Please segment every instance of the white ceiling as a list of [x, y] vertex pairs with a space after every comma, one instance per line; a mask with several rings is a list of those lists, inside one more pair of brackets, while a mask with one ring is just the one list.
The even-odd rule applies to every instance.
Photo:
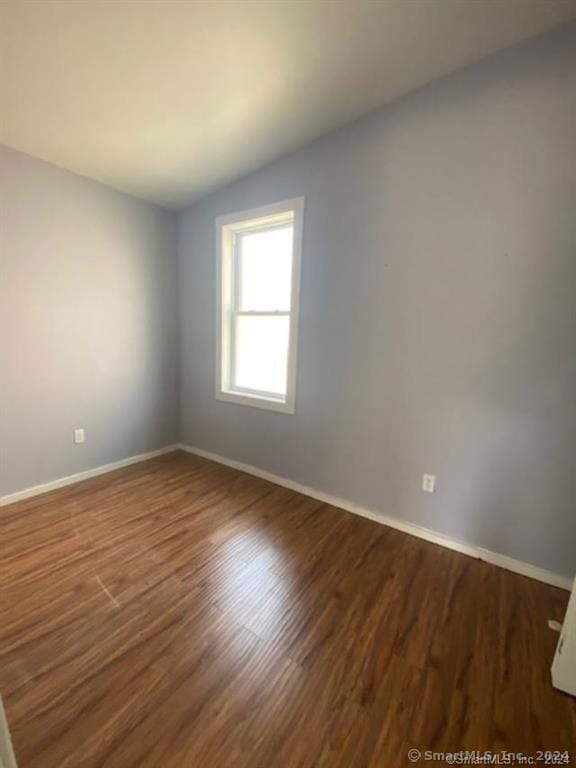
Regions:
[[2, 78], [1, 82], [2, 140], [4, 144], [167, 207], [181, 208], [206, 193], [408, 91], [486, 55], [576, 16], [576, 0], [211, 0], [1, 0]]

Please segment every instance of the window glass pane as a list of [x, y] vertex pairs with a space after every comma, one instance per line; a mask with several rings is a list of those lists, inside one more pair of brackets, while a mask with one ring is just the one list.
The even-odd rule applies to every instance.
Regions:
[[238, 309], [242, 311], [290, 311], [293, 226], [289, 225], [268, 230], [248, 232], [237, 235], [239, 250], [239, 264]]
[[289, 316], [236, 316], [235, 351], [235, 379], [232, 386], [281, 395], [285, 395], [287, 390], [287, 370], [289, 339]]

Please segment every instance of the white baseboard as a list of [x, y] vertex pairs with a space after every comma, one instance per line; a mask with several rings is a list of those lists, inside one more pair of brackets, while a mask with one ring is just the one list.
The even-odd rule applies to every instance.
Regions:
[[91, 478], [159, 456], [178, 450], [179, 445], [171, 445], [153, 451], [131, 457], [68, 476], [43, 484], [38, 485], [21, 491], [0, 497], [0, 507], [4, 506], [82, 481]]
[[323, 492], [239, 461], [233, 460], [208, 451], [180, 443], [179, 448], [184, 451], [225, 465], [269, 481], [331, 505], [396, 529], [424, 540], [484, 561], [533, 579], [570, 591], [574, 580], [501, 554], [463, 542], [434, 531], [363, 507], [341, 498]]
[[180, 449], [269, 481], [323, 502], [396, 529], [430, 542], [484, 561], [539, 581], [570, 591], [573, 583], [572, 579], [498, 553], [472, 545], [426, 528], [371, 510], [341, 498], [323, 492], [242, 462], [227, 458], [217, 454], [184, 444], [176, 444], [101, 466], [1, 497], [0, 502], [1, 507], [125, 467]]

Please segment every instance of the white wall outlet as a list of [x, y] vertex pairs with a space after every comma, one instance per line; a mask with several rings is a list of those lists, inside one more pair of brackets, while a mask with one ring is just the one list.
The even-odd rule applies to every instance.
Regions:
[[78, 429], [74, 429], [74, 443], [77, 444], [81, 444], [85, 442], [85, 430], [82, 428]]
[[436, 476], [429, 474], [424, 474], [422, 478], [422, 491], [430, 493], [434, 493], [435, 487]]

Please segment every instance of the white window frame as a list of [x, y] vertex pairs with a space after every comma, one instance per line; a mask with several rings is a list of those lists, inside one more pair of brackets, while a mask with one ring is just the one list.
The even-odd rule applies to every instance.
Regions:
[[[216, 219], [217, 259], [217, 333], [216, 366], [216, 399], [289, 414], [295, 413], [296, 380], [302, 237], [304, 198], [300, 197], [248, 210], [221, 216]], [[281, 226], [289, 221], [293, 226], [293, 243], [290, 310], [286, 312], [241, 312], [234, 305], [234, 237], [236, 233], [261, 227]], [[233, 388], [231, 384], [232, 327], [233, 316], [238, 314], [253, 315], [290, 315], [287, 375], [287, 391], [285, 397], [270, 393]]]

